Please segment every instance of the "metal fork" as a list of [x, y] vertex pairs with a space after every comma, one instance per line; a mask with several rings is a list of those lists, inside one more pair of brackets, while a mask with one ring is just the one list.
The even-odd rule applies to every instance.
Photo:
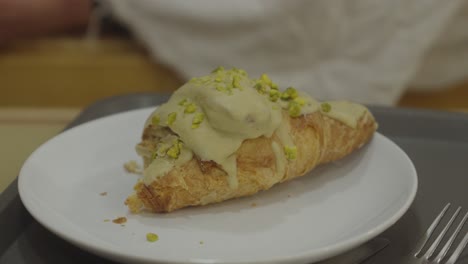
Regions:
[[[434, 231], [452, 204], [448, 203], [434, 220], [424, 235], [417, 244], [415, 251], [409, 256], [405, 258], [403, 262], [407, 264], [441, 264], [444, 259], [451, 248], [453, 243], [463, 227], [468, 217], [468, 212], [466, 213], [454, 232], [440, 251], [436, 257], [433, 257], [436, 250], [445, 235], [457, 217], [461, 210], [461, 207], [458, 208], [440, 233], [423, 255], [423, 249], [429, 240]], [[444, 264], [455, 264], [455, 263], [463, 251], [468, 242], [468, 231], [459, 244]]]

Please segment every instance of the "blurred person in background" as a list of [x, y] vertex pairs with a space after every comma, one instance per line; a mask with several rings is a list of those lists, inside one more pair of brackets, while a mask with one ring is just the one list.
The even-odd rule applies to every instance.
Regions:
[[358, 0], [354, 1], [342, 0], [230, 0], [119, 0], [96, 2], [85, 0], [0, 0], [0, 42], [85, 26], [97, 8], [108, 10], [111, 17], [125, 26], [147, 48], [154, 59], [172, 67], [186, 78], [206, 74], [218, 66], [243, 68], [253, 77], [267, 72], [272, 79], [282, 87], [293, 85], [322, 100], [337, 99], [347, 99], [370, 104], [394, 105], [409, 86], [431, 91], [468, 78], [468, 1], [464, 0]]

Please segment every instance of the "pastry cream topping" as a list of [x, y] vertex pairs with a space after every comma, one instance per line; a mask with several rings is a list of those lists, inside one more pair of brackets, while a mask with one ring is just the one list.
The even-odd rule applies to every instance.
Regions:
[[[356, 125], [358, 120], [367, 109], [362, 106], [346, 102], [328, 102], [326, 107], [311, 97], [290, 87], [282, 93], [276, 84], [264, 73], [258, 80], [249, 78], [245, 71], [238, 69], [225, 70], [221, 67], [213, 71], [210, 75], [192, 79], [174, 92], [169, 101], [157, 108], [147, 121], [146, 125], [168, 127], [175, 135], [170, 135], [160, 141], [153, 156], [153, 160], [144, 173], [144, 181], [147, 185], [153, 180], [164, 175], [174, 167], [182, 164], [191, 159], [193, 153], [202, 161], [214, 161], [227, 173], [230, 186], [235, 189], [237, 185], [237, 175], [236, 152], [244, 140], [263, 136], [271, 137], [275, 131], [284, 148], [274, 147], [278, 173], [284, 170], [283, 160], [294, 160], [297, 155], [297, 150], [289, 133], [289, 122], [283, 122], [283, 109], [292, 117], [298, 117], [302, 115], [319, 111], [352, 127]], [[278, 153], [280, 149], [285, 153], [279, 162]]]
[[[354, 103], [346, 101], [330, 101], [323, 103], [321, 109], [322, 113], [345, 124], [350, 127], [355, 128], [359, 120], [367, 110], [364, 106]], [[329, 105], [329, 106], [324, 109], [324, 105]]]

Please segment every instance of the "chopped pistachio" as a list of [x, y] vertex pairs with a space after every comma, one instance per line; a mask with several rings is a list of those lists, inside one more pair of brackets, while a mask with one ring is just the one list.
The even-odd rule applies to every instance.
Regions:
[[240, 77], [238, 76], [233, 76], [232, 84], [233, 88], [241, 88], [240, 81]]
[[158, 235], [153, 233], [147, 233], [146, 236], [147, 241], [152, 242], [158, 241], [159, 239]]
[[188, 103], [188, 99], [186, 98], [182, 100], [178, 103], [178, 105], [183, 106], [184, 106]]
[[276, 83], [272, 83], [270, 87], [272, 88], [270, 89], [279, 90], [279, 87]]
[[177, 116], [177, 113], [175, 112], [171, 112], [173, 113], [168, 114], [167, 123], [168, 125], [172, 125], [176, 120]]
[[261, 82], [257, 82], [255, 85], [255, 88], [259, 94], [264, 94], [266, 93], [266, 89], [265, 85]]
[[170, 146], [166, 143], [162, 142], [159, 142], [156, 147], [152, 155], [152, 158], [153, 160], [159, 156], [159, 157], [163, 157], [166, 156], [166, 153]]
[[220, 83], [224, 81], [224, 80], [221, 76], [217, 76], [215, 79], [216, 84], [217, 83]]
[[273, 90], [272, 88], [269, 92], [269, 97], [270, 101], [275, 102], [279, 99], [280, 95], [280, 92], [277, 90]]
[[158, 154], [158, 151], [157, 150], [153, 152], [152, 155], [151, 159], [153, 160], [157, 158]]
[[177, 159], [180, 153], [180, 149], [178, 144], [174, 144], [174, 145], [170, 147], [166, 154], [170, 157], [174, 159]]
[[182, 149], [183, 145], [183, 142], [179, 140], [178, 141], [177, 139], [175, 144], [177, 144], [178, 148], [181, 149]]
[[159, 124], [160, 120], [160, 119], [159, 115], [154, 115], [151, 120], [152, 124], [152, 125], [157, 126]]
[[202, 113], [196, 113], [192, 121], [192, 129], [198, 128], [201, 123], [203, 122], [204, 118], [204, 114]]
[[331, 110], [331, 106], [330, 104], [325, 102], [326, 103], [322, 103], [321, 106], [321, 110], [326, 113], [330, 112]]
[[267, 85], [271, 87], [272, 86], [272, 82], [268, 75], [266, 74], [262, 74], [260, 79], [261, 79], [262, 82]]
[[220, 66], [218, 67], [212, 71], [212, 73], [216, 73], [224, 71], [224, 67]]
[[297, 117], [301, 115], [301, 107], [298, 103], [294, 101], [290, 101], [288, 107], [288, 112], [291, 117]]
[[185, 108], [184, 113], [194, 113], [196, 111], [197, 107], [194, 103], [190, 103], [186, 105]]
[[300, 105], [300, 106], [304, 106], [306, 103], [306, 99], [302, 97], [296, 97], [293, 101]]
[[281, 97], [281, 99], [285, 100], [294, 99], [298, 97], [298, 94], [296, 89], [292, 87], [288, 87], [282, 94]]
[[289, 160], [293, 160], [297, 158], [297, 147], [295, 146], [289, 147], [291, 146], [285, 146], [284, 149], [285, 154], [287, 159]]
[[166, 153], [167, 155], [168, 156], [174, 159], [176, 159], [179, 157], [181, 150], [183, 146], [183, 143], [177, 138], [173, 140], [172, 144], [168, 149]]

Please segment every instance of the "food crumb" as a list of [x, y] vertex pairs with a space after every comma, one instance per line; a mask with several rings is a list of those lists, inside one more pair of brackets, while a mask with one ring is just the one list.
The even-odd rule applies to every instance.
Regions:
[[123, 224], [127, 222], [127, 218], [125, 217], [119, 217], [111, 221], [114, 223], [119, 224]]
[[202, 245], [204, 244], [204, 241], [200, 241], [199, 244]]
[[104, 219], [104, 222], [110, 222], [110, 219]]
[[146, 236], [147, 241], [152, 242], [158, 241], [159, 239], [158, 235], [154, 233], [147, 233]]
[[106, 196], [107, 194], [107, 192], [103, 192], [99, 194], [102, 196]]
[[142, 169], [140, 165], [134, 160], [127, 161], [124, 165], [125, 170], [130, 173], [138, 174], [142, 174]]
[[258, 205], [256, 203], [252, 203], [251, 205], [252, 207], [256, 207]]

